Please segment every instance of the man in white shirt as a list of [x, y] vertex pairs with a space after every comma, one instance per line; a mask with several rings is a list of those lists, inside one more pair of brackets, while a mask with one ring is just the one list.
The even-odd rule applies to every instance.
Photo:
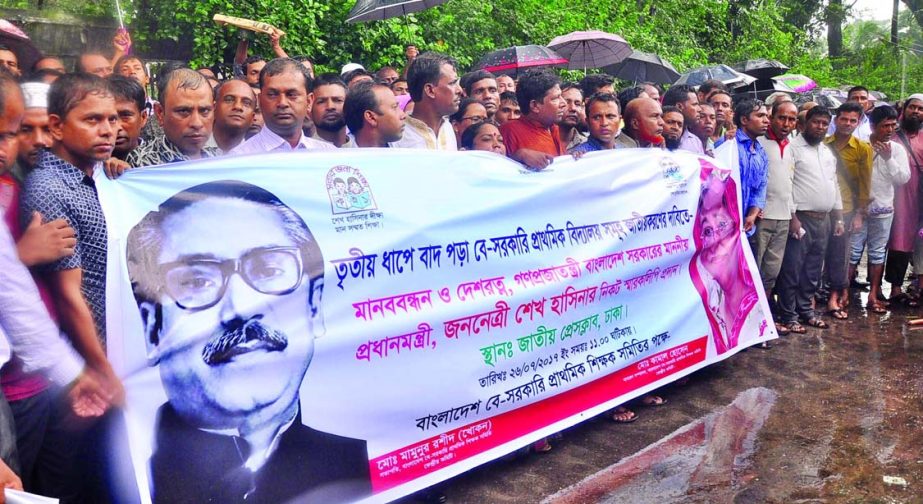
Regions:
[[457, 111], [461, 98], [462, 90], [456, 70], [457, 64], [453, 58], [433, 52], [427, 52], [414, 59], [408, 71], [408, 81], [409, 91], [414, 103], [413, 113], [405, 119], [406, 126], [402, 139], [396, 143], [394, 147], [451, 151], [457, 151], [457, 141], [455, 133], [447, 117]]
[[[12, 352], [21, 361], [26, 372], [42, 371], [57, 386], [69, 387], [68, 399], [74, 412], [79, 416], [99, 416], [104, 413], [113, 397], [110, 391], [102, 388], [89, 369], [83, 368], [83, 361], [73, 348], [65, 342], [46, 309], [30, 273], [20, 261], [16, 245], [4, 221], [0, 217], [0, 283], [3, 287], [0, 291], [0, 368], [8, 361]], [[13, 471], [19, 469], [16, 454], [16, 436], [13, 427], [13, 417], [2, 391], [0, 391], [0, 489], [7, 487], [22, 489], [21, 482]]]
[[343, 147], [348, 148], [383, 148], [392, 147], [395, 142], [401, 139], [405, 126], [404, 122], [405, 114], [399, 107], [396, 97], [386, 85], [370, 82], [361, 82], [349, 91], [344, 106], [343, 113], [346, 124], [352, 134], [349, 140]]
[[312, 105], [309, 90], [310, 78], [305, 67], [297, 61], [289, 58], [277, 58], [267, 63], [261, 72], [259, 80], [260, 86], [259, 105], [265, 125], [260, 132], [232, 150], [231, 155], [252, 154], [270, 152], [289, 152], [301, 150], [312, 151], [326, 151], [337, 150], [333, 145], [305, 136], [302, 129], [306, 116]]
[[825, 107], [814, 107], [807, 114], [805, 131], [788, 144], [794, 165], [793, 200], [796, 212], [791, 217], [785, 253], [776, 288], [779, 295], [780, 319], [792, 333], [803, 334], [806, 330], [802, 323], [811, 327], [825, 329], [829, 325], [816, 316], [812, 302], [820, 281], [830, 228], [829, 217], [832, 213], [835, 228], [834, 236], [843, 235], [842, 203], [837, 175], [837, 161], [832, 151], [822, 143], [832, 116]]
[[[791, 101], [774, 103], [771, 110], [770, 125], [765, 136], [758, 137], [757, 141], [763, 146], [768, 158], [768, 178], [765, 207], [762, 212], [762, 218], [757, 221], [757, 230], [750, 239], [767, 298], [772, 299], [772, 293], [781, 268], [788, 236], [791, 217], [795, 210], [792, 194], [794, 172], [789, 137], [797, 122], [797, 107]], [[788, 330], [781, 324], [776, 324], [780, 334], [787, 334]]]
[[869, 207], [861, 229], [851, 236], [850, 279], [854, 276], [867, 242], [870, 288], [867, 307], [870, 312], [882, 314], [888, 312], [881, 300], [881, 286], [887, 247], [894, 213], [894, 201], [895, 187], [907, 183], [910, 179], [909, 157], [906, 150], [900, 143], [892, 141], [897, 128], [898, 112], [892, 107], [885, 105], [873, 109], [868, 115], [873, 128], [870, 140], [874, 152], [872, 166]]

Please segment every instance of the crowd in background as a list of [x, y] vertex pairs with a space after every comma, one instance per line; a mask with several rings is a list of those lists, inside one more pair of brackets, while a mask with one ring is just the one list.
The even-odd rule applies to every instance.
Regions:
[[[73, 501], [95, 502], [89, 487], [99, 483], [83, 471], [100, 441], [92, 420], [123, 401], [123, 388], [106, 356], [105, 299], [107, 232], [93, 177], [100, 169], [113, 178], [133, 168], [239, 154], [367, 148], [482, 150], [505, 156], [531, 170], [546, 169], [558, 155], [582, 156], [595, 151], [642, 148], [686, 151], [709, 157], [726, 142], [738, 151], [743, 230], [748, 237], [780, 334], [803, 333], [858, 314], [850, 305], [868, 284], [867, 312], [880, 315], [899, 305], [919, 306], [923, 271], [919, 186], [923, 155], [923, 94], [910, 95], [899, 104], [871, 103], [868, 90], [860, 86], [850, 89], [847, 102], [834, 111], [780, 92], [764, 103], [734, 92], [717, 80], [699, 86], [640, 84], [617, 89], [615, 79], [603, 74], [587, 75], [578, 82], [564, 82], [551, 70], [529, 70], [514, 78], [477, 69], [463, 74], [451, 56], [408, 48], [404, 65], [371, 70], [350, 62], [338, 73], [315, 74], [310, 58], [290, 58], [273, 37], [274, 60], [248, 55], [245, 41], [239, 46], [232, 76], [209, 69], [165, 64], [152, 82], [145, 60], [125, 52], [131, 40], [122, 32], [114, 40], [115, 54], [83, 53], [72, 72], [55, 56], [44, 56], [29, 68], [20, 68], [16, 52], [0, 46], [0, 336], [2, 391], [0, 406], [0, 484]], [[740, 232], [729, 218], [719, 218], [702, 229], [703, 237]], [[635, 412], [622, 405], [610, 413], [612, 420], [624, 424], [638, 419]], [[654, 407], [667, 402], [660, 395], [646, 395], [637, 402]], [[862, 258], [867, 259], [867, 284], [857, 277]], [[540, 452], [552, 449], [548, 439], [532, 447]], [[445, 499], [436, 491], [427, 499]]]

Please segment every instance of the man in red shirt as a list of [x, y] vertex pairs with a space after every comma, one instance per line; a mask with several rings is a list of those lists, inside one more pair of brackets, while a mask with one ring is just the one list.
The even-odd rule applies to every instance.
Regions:
[[558, 77], [550, 73], [537, 70], [529, 70], [519, 80], [516, 91], [517, 100], [523, 113], [521, 118], [507, 122], [500, 128], [509, 157], [524, 164], [531, 169], [542, 169], [552, 162], [554, 157], [565, 154], [565, 145], [561, 143], [557, 122], [561, 120], [565, 106]]

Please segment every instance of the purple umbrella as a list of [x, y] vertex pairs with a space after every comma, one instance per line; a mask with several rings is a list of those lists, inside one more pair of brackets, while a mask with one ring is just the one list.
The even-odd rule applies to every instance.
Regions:
[[567, 64], [568, 60], [548, 47], [536, 45], [526, 45], [506, 48], [494, 51], [482, 57], [474, 68], [486, 70], [496, 74], [515, 75], [519, 72], [530, 68], [556, 66], [561, 67]]
[[554, 38], [547, 46], [552, 49], [563, 57], [569, 59], [568, 69], [577, 69], [600, 68], [618, 63], [631, 55], [633, 51], [628, 42], [619, 36], [601, 31], [576, 31], [565, 35]]

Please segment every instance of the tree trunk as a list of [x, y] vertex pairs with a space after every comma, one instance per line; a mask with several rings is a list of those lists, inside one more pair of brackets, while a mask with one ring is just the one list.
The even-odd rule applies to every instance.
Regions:
[[895, 52], [896, 53], [898, 49], [899, 36], [898, 31], [898, 20], [899, 8], [900, 4], [899, 0], [893, 0], [893, 7], [891, 21], [891, 32], [890, 41]]
[[830, 0], [827, 8], [826, 17], [828, 28], [827, 34], [828, 52], [829, 57], [834, 58], [842, 56], [843, 50], [843, 46], [842, 25], [845, 13], [842, 0]]

